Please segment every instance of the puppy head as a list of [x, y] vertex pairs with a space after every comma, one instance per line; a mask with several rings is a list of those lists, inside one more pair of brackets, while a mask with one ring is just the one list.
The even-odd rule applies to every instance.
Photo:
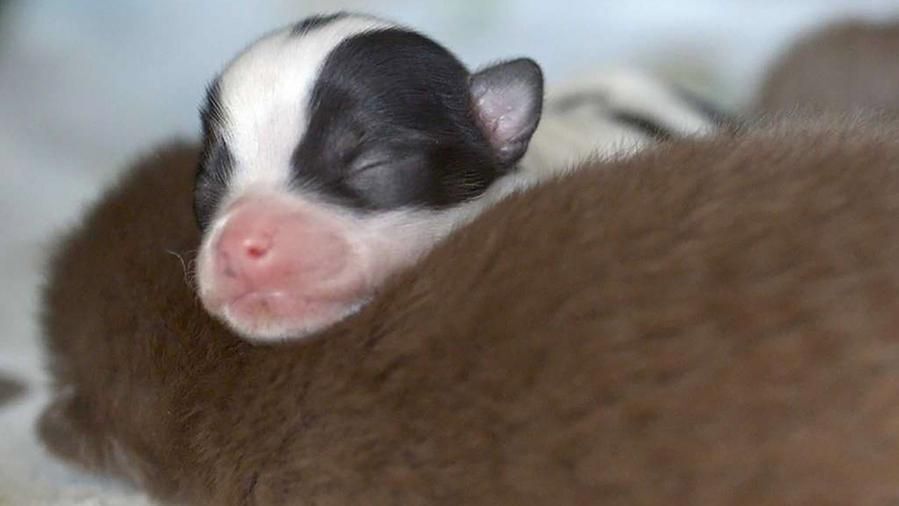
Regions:
[[266, 340], [302, 337], [349, 315], [373, 294], [386, 277], [414, 261], [448, 231], [455, 207], [480, 195], [496, 178], [511, 170], [524, 153], [540, 117], [542, 98], [542, 74], [533, 60], [521, 59], [504, 62], [472, 74], [446, 49], [418, 33], [375, 18], [347, 14], [314, 17], [260, 39], [232, 61], [210, 87], [203, 112], [204, 150], [195, 185], [195, 212], [204, 236], [197, 263], [199, 296], [207, 309], [248, 339]]

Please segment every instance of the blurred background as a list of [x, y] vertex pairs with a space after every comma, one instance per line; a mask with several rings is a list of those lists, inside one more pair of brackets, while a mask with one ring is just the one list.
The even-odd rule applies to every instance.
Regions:
[[196, 111], [207, 82], [232, 55], [261, 34], [317, 11], [362, 10], [411, 25], [450, 47], [471, 67], [504, 57], [528, 55], [542, 63], [550, 84], [595, 68], [629, 66], [644, 67], [699, 90], [727, 108], [738, 110], [749, 98], [766, 63], [780, 49], [805, 30], [838, 18], [888, 19], [899, 15], [899, 0], [681, 0], [657, 1], [573, 0], [565, 2], [538, 0], [459, 0], [436, 2], [405, 0], [259, 0], [236, 2], [216, 0], [77, 0], [0, 0], [0, 368], [30, 382], [32, 395], [0, 415], [0, 463], [0, 504], [4, 504], [4, 483], [79, 484], [81, 478], [46, 460], [30, 433], [32, 418], [42, 404], [40, 356], [34, 319], [36, 290], [49, 241], [77, 217], [78, 210], [137, 154], [164, 140], [182, 136], [195, 138], [199, 125]]

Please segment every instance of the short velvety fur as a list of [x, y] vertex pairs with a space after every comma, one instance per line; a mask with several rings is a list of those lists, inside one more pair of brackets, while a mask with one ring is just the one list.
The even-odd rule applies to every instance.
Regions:
[[190, 209], [195, 150], [177, 145], [149, 158], [104, 198], [57, 252], [46, 288], [44, 326], [59, 397], [41, 420], [40, 433], [52, 451], [83, 465], [132, 477], [165, 499], [203, 505], [416, 505], [894, 505], [899, 499], [899, 140], [899, 134], [855, 126], [843, 131], [811, 126], [795, 131], [774, 129], [703, 141], [677, 141], [598, 170], [583, 170], [498, 205], [433, 251], [424, 261], [390, 283], [382, 297], [315, 340], [268, 347], [244, 343], [202, 312], [176, 253], [187, 259], [199, 240]]
[[489, 142], [477, 125], [472, 113], [468, 71], [448, 50], [420, 34], [402, 29], [390, 29], [357, 35], [342, 42], [331, 52], [320, 70], [310, 101], [307, 132], [294, 151], [292, 173], [294, 186], [316, 188], [327, 198], [356, 209], [387, 210], [410, 206], [443, 208], [477, 197], [504, 171], [512, 169], [496, 163]]
[[[257, 40], [231, 61], [209, 87], [201, 112], [203, 144], [196, 180], [195, 210], [200, 227], [205, 229], [231, 197], [242, 195], [236, 187], [250, 181], [281, 193], [292, 193], [305, 199], [330, 201], [366, 217], [400, 209], [445, 209], [479, 197], [500, 176], [515, 171], [542, 114], [543, 74], [537, 63], [525, 58], [498, 63], [473, 73], [445, 47], [418, 32], [364, 15], [340, 13], [314, 16]], [[280, 151], [292, 154], [281, 160]], [[272, 173], [277, 183], [267, 180]]]
[[859, 21], [844, 21], [804, 36], [778, 58], [768, 73], [756, 100], [756, 109], [766, 113], [789, 111], [816, 113], [875, 112], [895, 119], [899, 116], [899, 23], [874, 23]]

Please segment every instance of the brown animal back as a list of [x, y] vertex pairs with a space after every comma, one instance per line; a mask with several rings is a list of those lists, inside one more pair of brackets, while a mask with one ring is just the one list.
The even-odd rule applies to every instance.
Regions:
[[805, 113], [842, 113], [853, 112], [882, 113], [894, 119], [899, 115], [899, 23], [875, 23], [859, 21], [839, 23], [811, 33], [801, 38], [776, 61], [769, 70], [756, 100], [756, 111], [766, 113], [774, 113], [799, 111]]
[[[197, 504], [709, 504], [893, 504], [899, 472], [899, 335], [899, 173], [896, 133], [851, 125], [847, 128], [770, 129], [710, 140], [674, 142], [626, 161], [602, 164], [513, 197], [455, 234], [413, 269], [397, 277], [370, 306], [314, 340], [267, 347], [251, 347], [208, 318], [196, 303], [178, 259], [166, 252], [189, 253], [198, 239], [189, 214], [190, 150], [177, 150], [149, 161], [101, 202], [60, 251], [49, 277], [45, 323], [60, 394], [44, 419], [45, 441], [72, 460], [129, 476], [162, 497]], [[50, 436], [60, 431], [81, 436], [75, 450]]]

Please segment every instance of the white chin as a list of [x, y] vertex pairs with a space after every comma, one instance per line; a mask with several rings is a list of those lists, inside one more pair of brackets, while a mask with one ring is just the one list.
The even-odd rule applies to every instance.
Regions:
[[318, 333], [350, 316], [358, 311], [365, 304], [361, 301], [353, 304], [334, 304], [301, 317], [282, 316], [269, 314], [249, 315], [234, 310], [231, 305], [226, 305], [220, 310], [213, 314], [224, 322], [228, 327], [247, 341], [257, 343], [271, 343], [300, 340], [312, 338]]

